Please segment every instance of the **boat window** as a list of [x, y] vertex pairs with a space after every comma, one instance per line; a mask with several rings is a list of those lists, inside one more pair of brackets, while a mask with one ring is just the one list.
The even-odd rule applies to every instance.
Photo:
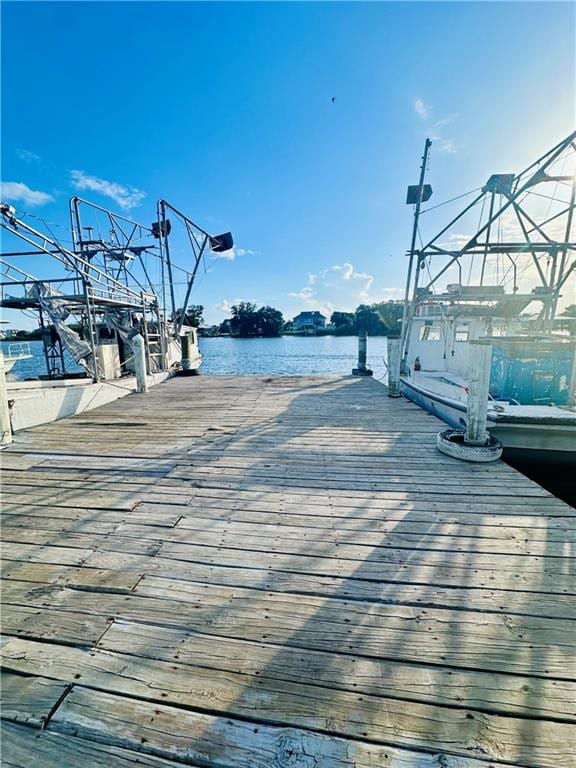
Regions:
[[439, 327], [436, 327], [427, 325], [420, 328], [420, 341], [440, 341], [441, 337], [441, 332]]
[[468, 325], [461, 324], [463, 325], [457, 325], [455, 331], [455, 342], [467, 342], [469, 339], [469, 329]]

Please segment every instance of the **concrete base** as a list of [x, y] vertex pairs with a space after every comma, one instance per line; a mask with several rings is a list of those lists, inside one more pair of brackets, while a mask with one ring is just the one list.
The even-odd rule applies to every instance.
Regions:
[[373, 376], [373, 372], [371, 369], [365, 368], [362, 369], [358, 368], [354, 368], [352, 371], [352, 375], [357, 376], [364, 376], [366, 377]]
[[[90, 410], [128, 395], [137, 391], [136, 377], [130, 376], [110, 381], [103, 381], [95, 383], [89, 380], [72, 379], [57, 381], [45, 381], [11, 382], [7, 384], [8, 401], [11, 405], [10, 412], [13, 432], [51, 422]], [[171, 372], [154, 373], [148, 376], [149, 387], [158, 384], [173, 376]]]

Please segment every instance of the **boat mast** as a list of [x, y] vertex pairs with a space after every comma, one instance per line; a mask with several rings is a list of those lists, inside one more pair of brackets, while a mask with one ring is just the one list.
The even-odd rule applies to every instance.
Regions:
[[417, 191], [411, 244], [408, 269], [406, 282], [404, 303], [401, 330], [401, 373], [405, 374], [409, 342], [409, 324], [411, 320], [412, 311], [409, 312], [409, 304], [411, 311], [410, 293], [410, 289], [414, 267], [414, 258], [416, 254], [416, 244], [418, 233], [418, 227], [421, 205], [423, 196], [425, 176], [427, 165], [429, 152], [432, 142], [428, 137], [425, 142], [424, 152], [420, 169], [420, 176]]

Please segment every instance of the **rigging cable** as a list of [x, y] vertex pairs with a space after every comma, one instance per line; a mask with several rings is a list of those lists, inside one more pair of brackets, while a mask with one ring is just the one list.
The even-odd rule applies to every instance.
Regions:
[[455, 201], [461, 199], [481, 190], [482, 186], [462, 194], [425, 209], [420, 211], [420, 215], [431, 211]]

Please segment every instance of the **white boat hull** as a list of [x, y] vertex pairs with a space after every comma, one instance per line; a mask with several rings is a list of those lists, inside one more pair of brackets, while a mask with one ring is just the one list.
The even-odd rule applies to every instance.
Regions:
[[[10, 411], [12, 427], [14, 432], [73, 416], [111, 402], [130, 394], [137, 392], [137, 382], [135, 376], [128, 376], [121, 379], [105, 380], [95, 383], [88, 379], [38, 380], [22, 382], [7, 382], [8, 399], [12, 402]], [[149, 386], [158, 385], [172, 376], [172, 372], [151, 373], [148, 377]]]
[[[576, 463], [576, 414], [573, 423], [557, 421], [553, 417], [545, 418], [536, 418], [524, 415], [519, 410], [518, 417], [507, 415], [503, 417], [489, 415], [487, 421], [487, 429], [501, 441], [506, 453], [533, 461], [549, 461], [563, 463]], [[450, 398], [430, 391], [407, 378], [401, 378], [401, 391], [405, 397], [454, 428], [466, 429], [466, 405]]]

